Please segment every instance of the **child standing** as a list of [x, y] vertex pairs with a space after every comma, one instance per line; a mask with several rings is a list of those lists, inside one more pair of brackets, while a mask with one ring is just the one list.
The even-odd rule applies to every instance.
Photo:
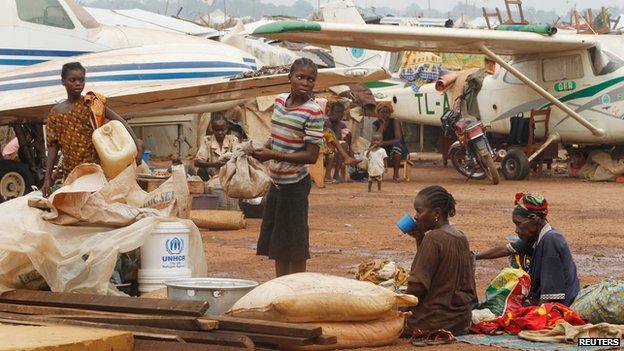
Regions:
[[257, 255], [267, 256], [275, 261], [276, 277], [306, 271], [306, 262], [309, 258], [308, 196], [311, 188], [311, 180], [307, 165], [317, 162], [320, 147], [323, 143], [324, 112], [314, 100], [312, 94], [317, 75], [317, 67], [311, 59], [301, 58], [294, 61], [290, 69], [289, 78], [291, 85], [291, 93], [279, 95], [275, 101], [271, 124], [270, 148], [262, 148], [254, 151], [253, 156], [261, 162], [270, 160], [269, 173], [273, 183], [266, 197], [266, 202], [257, 249]]
[[370, 149], [366, 151], [365, 156], [368, 162], [368, 172], [369, 176], [368, 187], [368, 192], [371, 192], [373, 180], [377, 182], [378, 191], [381, 191], [381, 185], [386, 166], [387, 153], [385, 149], [380, 146], [383, 139], [383, 134], [377, 132], [372, 135], [371, 145]]

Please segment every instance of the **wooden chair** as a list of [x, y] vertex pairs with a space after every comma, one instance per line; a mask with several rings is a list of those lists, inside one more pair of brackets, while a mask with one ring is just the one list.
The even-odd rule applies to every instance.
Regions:
[[[413, 165], [413, 162], [408, 159], [406, 160], [401, 160], [400, 165], [400, 172], [401, 176], [406, 180], [404, 181], [410, 181], [411, 177], [411, 169]], [[387, 167], [386, 172], [393, 169], [392, 167]]]

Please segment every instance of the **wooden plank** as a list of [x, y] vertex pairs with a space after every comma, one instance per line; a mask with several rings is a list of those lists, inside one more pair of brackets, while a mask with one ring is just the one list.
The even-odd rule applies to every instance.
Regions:
[[[46, 315], [46, 317], [53, 318], [61, 318], [91, 322], [112, 324], [146, 326], [150, 327], [179, 330], [206, 331], [217, 329], [218, 325], [217, 321], [206, 320], [206, 329], [201, 328], [196, 318], [192, 317], [164, 316], [139, 315], [121, 316], [98, 316], [76, 315]], [[213, 329], [208, 329], [211, 325]]]
[[176, 351], [240, 351], [247, 350], [249, 349], [226, 346], [210, 345], [195, 343], [184, 343], [164, 341], [160, 341], [136, 339], [134, 345], [134, 351], [153, 351], [157, 350]]
[[205, 317], [209, 319], [218, 321], [220, 330], [247, 332], [263, 334], [268, 334], [286, 336], [308, 338], [315, 338], [322, 335], [322, 328], [320, 327], [299, 325], [298, 324], [286, 323], [239, 318], [221, 315], [216, 316], [212, 315]]
[[20, 304], [0, 303], [0, 312], [3, 312], [32, 315], [70, 315], [103, 316], [118, 317], [141, 316], [155, 316], [152, 314], [137, 314], [114, 312], [98, 311], [82, 309], [39, 306], [33, 306]]
[[241, 333], [248, 337], [255, 343], [260, 344], [280, 346], [284, 345], [293, 346], [302, 346], [311, 345], [315, 343], [316, 338], [309, 338], [295, 337], [276, 335], [245, 332], [239, 332], [219, 330], [220, 331], [215, 331], [209, 333], [211, 334], [216, 334], [225, 336], [230, 335], [238, 335]]
[[[33, 321], [23, 320], [15, 318], [0, 318], [0, 323], [5, 324], [21, 325], [36, 326], [41, 326], [60, 325], [55, 322]], [[141, 333], [137, 332], [133, 332], [134, 338], [139, 337], [144, 338], [150, 340], [165, 340], [179, 342], [184, 342], [184, 340], [179, 337], [175, 335], [165, 334]], [[119, 330], [112, 328], [98, 328], [100, 329]], [[73, 324], [63, 324], [66, 325], [75, 325]], [[79, 324], [77, 326], [85, 326]]]
[[314, 344], [321, 345], [329, 345], [336, 344], [337, 342], [337, 336], [329, 335], [321, 335], [314, 340]]
[[175, 336], [187, 342], [191, 342], [248, 348], [253, 348], [254, 344], [252, 340], [246, 336], [239, 333], [221, 334], [216, 334], [219, 332], [204, 332], [166, 329], [131, 325], [121, 325], [81, 321], [63, 318], [51, 318], [43, 316], [26, 315], [22, 315], [7, 313], [0, 313], [0, 318], [6, 320], [35, 322], [39, 322], [48, 325], [58, 324], [79, 326], [104, 329], [127, 331], [131, 332], [138, 338], [158, 339], [158, 335]]
[[202, 301], [188, 301], [161, 299], [141, 299], [130, 297], [124, 297], [69, 293], [63, 293], [27, 290], [14, 290], [0, 295], [0, 302], [7, 303], [26, 304], [40, 306], [86, 309], [91, 310], [117, 312], [168, 315], [202, 316], [208, 309], [208, 302]]
[[215, 320], [208, 319], [202, 318], [198, 318], [194, 320], [198, 328], [203, 331], [210, 331], [214, 330], [219, 329], [219, 322]]
[[28, 350], [49, 351], [92, 350], [133, 351], [133, 337], [131, 333], [118, 331], [86, 328], [70, 326], [36, 326], [14, 325], [0, 325], [0, 334], [4, 336], [0, 340], [0, 349], [5, 350]]

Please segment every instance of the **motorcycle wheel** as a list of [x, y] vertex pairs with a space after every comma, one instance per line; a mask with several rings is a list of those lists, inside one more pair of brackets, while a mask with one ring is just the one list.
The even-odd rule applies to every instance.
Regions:
[[450, 150], [449, 157], [455, 169], [462, 175], [467, 178], [476, 179], [483, 179], [486, 177], [486, 173], [481, 169], [475, 169], [467, 157], [465, 148], [461, 147], [455, 147]]
[[493, 185], [497, 185], [500, 181], [500, 177], [498, 171], [491, 155], [489, 153], [485, 155], [479, 155], [479, 158], [481, 165], [485, 171], [487, 177]]

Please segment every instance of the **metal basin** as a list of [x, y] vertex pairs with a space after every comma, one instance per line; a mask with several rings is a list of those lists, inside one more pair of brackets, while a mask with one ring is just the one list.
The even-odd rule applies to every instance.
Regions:
[[164, 283], [167, 287], [168, 298], [178, 300], [196, 300], [209, 302], [209, 308], [206, 314], [211, 314], [216, 315], [225, 313], [242, 297], [257, 286], [259, 282], [249, 280], [222, 278], [186, 278], [166, 281]]

